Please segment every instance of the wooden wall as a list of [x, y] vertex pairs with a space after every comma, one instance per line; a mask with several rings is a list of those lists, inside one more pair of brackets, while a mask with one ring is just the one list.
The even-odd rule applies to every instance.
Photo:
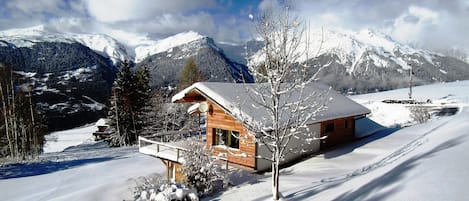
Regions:
[[[321, 122], [321, 137], [326, 136], [328, 138], [321, 140], [321, 146], [320, 144], [321, 149], [331, 147], [344, 142], [354, 139], [355, 131], [355, 122], [354, 117], [346, 117], [348, 118], [343, 118], [337, 119]], [[334, 128], [332, 132], [327, 132], [326, 134], [326, 125], [331, 123], [335, 124], [334, 125]]]
[[180, 183], [184, 182], [185, 178], [181, 170], [182, 166], [182, 164], [172, 161], [160, 158], [163, 163], [165, 164], [166, 168], [166, 179], [169, 181], [173, 179], [173, 173], [175, 173], [174, 177], [175, 181]]
[[[238, 164], [252, 168], [256, 167], [255, 157], [256, 155], [256, 144], [253, 136], [248, 134], [248, 132], [241, 123], [237, 121], [230, 115], [226, 114], [224, 110], [215, 104], [208, 101], [207, 102], [209, 106], [209, 111], [206, 119], [207, 125], [206, 129], [207, 135], [207, 148], [213, 148], [214, 153], [215, 157], [221, 153], [226, 153], [226, 158], [227, 156], [229, 162]], [[213, 132], [213, 128], [218, 128], [226, 130], [236, 131], [240, 133], [239, 149], [229, 148], [228, 150], [219, 146], [213, 146], [215, 139]], [[242, 154], [246, 155], [246, 157], [238, 156]]]

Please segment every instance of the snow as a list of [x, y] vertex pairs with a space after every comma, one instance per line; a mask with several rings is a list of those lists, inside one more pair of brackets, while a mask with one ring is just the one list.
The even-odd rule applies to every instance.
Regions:
[[106, 142], [93, 142], [92, 134], [96, 129], [95, 125], [84, 126], [84, 127], [51, 133], [46, 136], [46, 148], [38, 161], [22, 164], [6, 164], [0, 165], [0, 192], [2, 200], [18, 201], [27, 200], [127, 200], [133, 200], [133, 189], [137, 183], [138, 178], [143, 176], [147, 177], [154, 174], [162, 174], [165, 169], [163, 163], [155, 158], [138, 153], [138, 147], [109, 148]]
[[[55, 31], [48, 30], [45, 26], [40, 25], [32, 27], [19, 29], [12, 29], [0, 31], [0, 40], [4, 40], [17, 47], [32, 47], [39, 42], [52, 42], [75, 43], [79, 43], [108, 58], [115, 64], [120, 61], [129, 60], [135, 60], [136, 63], [140, 62], [147, 57], [158, 53], [167, 51], [170, 52], [172, 48], [199, 40], [206, 37], [194, 31], [183, 32], [163, 39], [152, 39], [146, 36], [138, 35], [116, 30], [109, 30], [111, 36], [102, 34], [89, 34], [67, 33], [62, 33]], [[116, 37], [124, 42], [126, 46], [120, 43], [114, 38], [112, 36]], [[8, 46], [9, 44], [1, 42], [1, 46]]]
[[185, 32], [177, 34], [161, 40], [156, 41], [146, 42], [149, 44], [138, 45], [135, 49], [135, 62], [137, 63], [141, 61], [147, 57], [158, 53], [166, 51], [170, 52], [172, 48], [197, 40], [204, 38], [205, 37], [196, 32], [192, 31], [187, 31], [189, 32]]
[[[324, 54], [333, 53], [340, 57], [338, 62], [347, 67], [346, 71], [350, 73], [354, 72], [355, 66], [362, 61], [363, 57], [371, 57], [375, 65], [379, 67], [388, 67], [388, 62], [384, 58], [388, 58], [405, 70], [411, 69], [407, 61], [401, 58], [398, 54], [418, 54], [424, 57], [429, 63], [433, 64], [432, 60], [434, 53], [423, 50], [413, 48], [407, 45], [398, 43], [388, 36], [382, 33], [368, 29], [355, 32], [347, 30], [316, 29], [314, 30], [307, 30], [303, 36], [303, 41], [296, 50], [302, 56], [296, 61], [301, 62], [314, 57]], [[264, 55], [261, 49], [251, 57], [249, 65], [256, 66], [264, 61]], [[309, 35], [309, 41], [307, 41], [307, 35]], [[307, 48], [307, 43], [310, 46]], [[307, 52], [307, 54], [302, 53]]]
[[98, 102], [91, 98], [87, 96], [81, 96], [84, 98], [88, 100], [93, 103], [83, 103], [81, 104], [93, 110], [98, 111], [96, 110], [101, 110], [106, 107], [104, 104]]
[[64, 131], [53, 132], [45, 136], [46, 142], [43, 149], [44, 153], [59, 152], [63, 151], [68, 147], [79, 145], [85, 143], [90, 143], [94, 141], [92, 134], [94, 132], [97, 130], [97, 126], [92, 125], [82, 127], [78, 128]]
[[[259, 97], [254, 93], [261, 93], [267, 90], [264, 84], [225, 83], [211, 82], [198, 82], [183, 90], [172, 97], [172, 102], [183, 101], [184, 96], [194, 91], [199, 91], [218, 104], [233, 116], [237, 117], [241, 116], [250, 123], [268, 126], [272, 123], [268, 119], [270, 113], [258, 104], [262, 100], [254, 100], [253, 97]], [[368, 109], [360, 105], [323, 85], [319, 83], [311, 83], [303, 89], [305, 90], [302, 95], [297, 89], [284, 96], [287, 102], [292, 102], [297, 101], [300, 96], [306, 94], [315, 97], [309, 97], [309, 101], [301, 105], [314, 105], [324, 102], [326, 109], [317, 112], [315, 107], [308, 110], [309, 111], [319, 113], [313, 118], [308, 120], [308, 123], [314, 123], [334, 119], [353, 116], [357, 116], [369, 113]], [[282, 122], [287, 119], [289, 115], [282, 115]], [[328, 98], [328, 101], [321, 99]]]
[[101, 34], [85, 34], [63, 33], [58, 33], [48, 30], [42, 25], [32, 27], [19, 29], [11, 29], [3, 31], [0, 31], [0, 39], [7, 41], [18, 47], [32, 47], [38, 42], [52, 42], [75, 43], [79, 43], [88, 47], [98, 53], [109, 58], [116, 64], [118, 61], [129, 60], [130, 58], [127, 53], [125, 48], [114, 39], [109, 36]]
[[[460, 112], [453, 116], [439, 118], [435, 118], [429, 122], [400, 129], [390, 128], [379, 131], [373, 135], [355, 142], [326, 152], [281, 170], [280, 189], [282, 197], [286, 200], [463, 200], [469, 196], [465, 184], [469, 178], [467, 155], [466, 151], [469, 147], [469, 141], [467, 141], [469, 125], [469, 95], [466, 91], [469, 87], [469, 81], [446, 83], [423, 86], [414, 88], [414, 94], [419, 99], [444, 100], [461, 108]], [[225, 200], [237, 200], [241, 197], [248, 197], [252, 200], [270, 200], [270, 173], [258, 176], [253, 175], [243, 180], [240, 185], [230, 189], [214, 199]], [[405, 89], [356, 96], [351, 99], [370, 103], [390, 98], [405, 98], [407, 94]], [[395, 107], [382, 106], [382, 109], [374, 110], [373, 113], [386, 113], [391, 118], [405, 118], [398, 111], [394, 111]]]
[[[469, 178], [469, 162], [467, 161], [469, 145], [469, 96], [467, 92], [469, 81], [444, 83], [415, 87], [413, 95], [418, 100], [431, 100], [433, 105], [448, 106], [461, 108], [454, 116], [434, 117], [427, 123], [414, 125], [410, 124], [403, 128], [387, 128], [375, 125], [372, 135], [342, 146], [331, 149], [281, 170], [280, 191], [284, 200], [465, 200], [469, 195], [465, 184]], [[52, 136], [57, 136], [57, 144], [48, 146], [51, 151], [53, 146], [57, 152], [42, 154], [39, 161], [22, 164], [8, 164], [0, 165], [0, 192], [3, 200], [132, 200], [132, 190], [138, 177], [164, 173], [164, 165], [158, 159], [138, 153], [138, 147], [108, 148], [105, 143], [88, 141], [95, 126], [85, 127], [54, 133], [47, 137], [49, 142]], [[271, 200], [271, 173], [253, 174], [238, 169], [230, 177], [231, 183], [236, 186], [231, 187], [223, 193], [207, 199], [220, 200], [239, 200], [244, 197], [253, 200]], [[349, 97], [369, 107], [372, 112], [370, 118], [381, 124], [385, 123], [394, 124], [396, 120], [403, 118], [402, 122], [411, 122], [407, 115], [400, 114], [407, 106], [395, 104], [376, 105], [384, 99], [406, 99], [408, 89], [395, 90]], [[67, 139], [73, 138], [76, 146], [66, 148]], [[362, 130], [359, 134], [365, 134], [370, 130]], [[372, 123], [362, 122], [366, 126]], [[395, 120], [389, 122], [387, 118]]]
[[[135, 152], [135, 148], [127, 151], [119, 156], [107, 157], [106, 156], [88, 159], [86, 156], [80, 156], [85, 159], [77, 159], [70, 161], [57, 162], [46, 166], [52, 172], [46, 174], [2, 180], [0, 182], [2, 196], [2, 200], [18, 201], [25, 200], [80, 200], [84, 201], [89, 200], [133, 200], [132, 190], [136, 183], [135, 179], [141, 176], [146, 176], [151, 174], [164, 172], [164, 165], [159, 161], [154, 158], [141, 154]], [[54, 168], [60, 169], [60, 166], [66, 166], [72, 164], [70, 168], [63, 170], [54, 171]]]

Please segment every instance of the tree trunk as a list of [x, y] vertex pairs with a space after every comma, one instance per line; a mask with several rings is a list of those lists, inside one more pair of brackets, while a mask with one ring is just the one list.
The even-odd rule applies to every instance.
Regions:
[[[5, 96], [3, 92], [3, 86], [1, 82], [0, 83], [0, 94], [2, 98], [2, 107], [4, 119], [5, 127], [5, 133], [7, 138], [10, 154], [11, 155], [13, 155], [14, 152], [13, 147], [13, 143], [11, 138], [10, 135], [9, 130], [10, 132], [9, 124], [10, 124], [8, 120], [9, 119], [9, 115], [7, 114], [6, 101]], [[8, 96], [7, 97], [8, 99]]]
[[12, 80], [13, 75], [11, 71], [10, 76], [10, 88], [6, 89], [11, 93], [8, 95], [12, 97], [8, 99], [10, 108], [9, 111], [9, 115], [11, 127], [11, 132], [13, 139], [13, 157], [18, 157], [19, 155], [19, 140], [17, 124], [16, 111], [16, 105], [14, 87], [13, 78]]
[[272, 163], [272, 190], [273, 200], [279, 200], [279, 160], [280, 158], [278, 154], [278, 150], [276, 150], [275, 153], [274, 160]]
[[31, 90], [33, 89], [30, 89], [29, 92], [29, 100], [31, 119], [31, 124], [30, 126], [31, 130], [30, 134], [32, 138], [33, 143], [32, 150], [33, 148], [32, 153], [34, 157], [35, 157], [39, 155], [39, 143], [38, 141], [36, 129], [33, 106], [32, 99], [32, 95]]
[[[114, 90], [114, 98], [115, 112], [116, 116], [115, 114], [116, 122], [116, 129], [117, 135], [119, 139], [119, 142], [121, 137], [120, 134], [119, 119], [118, 107], [117, 102], [117, 94]], [[121, 144], [121, 142], [118, 143]]]

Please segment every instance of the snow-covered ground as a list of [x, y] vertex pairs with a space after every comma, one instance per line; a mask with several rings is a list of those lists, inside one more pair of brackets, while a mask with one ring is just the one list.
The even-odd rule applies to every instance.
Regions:
[[68, 147], [79, 145], [85, 143], [93, 143], [94, 139], [92, 133], [96, 131], [97, 127], [93, 124], [94, 125], [89, 125], [74, 129], [62, 131], [53, 132], [45, 136], [46, 142], [43, 149], [44, 153], [59, 152], [63, 151]]
[[[287, 200], [468, 200], [469, 192], [465, 184], [469, 178], [469, 164], [468, 160], [469, 138], [469, 81], [458, 82], [423, 86], [414, 88], [414, 95], [419, 100], [431, 99], [434, 104], [457, 106], [461, 109], [456, 115], [445, 117], [436, 117], [429, 122], [400, 129], [392, 128], [386, 129], [348, 145], [323, 153], [287, 168], [282, 169], [280, 179], [280, 189], [282, 197]], [[371, 118], [380, 123], [391, 125], [403, 123], [407, 124], [411, 121], [406, 108], [401, 105], [380, 103], [386, 99], [406, 99], [408, 90], [401, 89], [386, 92], [356, 96], [351, 98], [370, 108], [373, 112]], [[230, 189], [215, 199], [224, 200], [239, 200], [239, 198], [248, 198], [252, 200], [269, 200], [271, 196], [271, 190], [270, 173], [264, 175], [253, 177], [246, 183]]]
[[94, 142], [92, 134], [97, 128], [93, 125], [69, 130], [52, 133], [46, 136], [47, 141], [44, 149], [45, 153], [41, 155], [38, 161], [22, 164], [8, 164], [0, 165], [0, 200], [18, 201], [41, 200], [122, 200], [133, 200], [133, 188], [137, 185], [140, 176], [147, 177], [154, 174], [161, 174], [165, 172], [164, 164], [158, 159], [138, 153], [138, 147], [109, 148], [106, 142]]
[[[383, 125], [394, 127], [381, 130], [373, 135], [323, 153], [283, 169], [280, 179], [280, 189], [282, 197], [286, 200], [468, 200], [469, 193], [464, 185], [469, 178], [468, 150], [469, 146], [469, 81], [414, 87], [414, 97], [421, 101], [431, 100], [433, 106], [448, 106], [461, 108], [454, 116], [435, 117], [429, 122], [413, 126], [406, 106], [395, 104], [385, 104], [380, 101], [387, 99], [406, 99], [408, 90], [404, 89], [351, 97], [356, 101], [372, 109], [371, 119]], [[41, 160], [27, 164], [12, 164], [0, 166], [0, 200], [132, 200], [132, 189], [138, 177], [164, 173], [164, 165], [157, 159], [138, 153], [136, 147], [110, 148], [103, 142], [94, 143], [90, 138], [95, 126], [90, 126], [51, 134], [47, 139], [56, 138], [55, 144], [48, 141], [47, 153], [41, 155]], [[269, 200], [271, 196], [270, 174], [256, 175], [241, 171], [230, 178], [236, 185], [221, 194], [209, 199], [222, 200]], [[66, 145], [67, 140], [74, 141], [74, 145]]]

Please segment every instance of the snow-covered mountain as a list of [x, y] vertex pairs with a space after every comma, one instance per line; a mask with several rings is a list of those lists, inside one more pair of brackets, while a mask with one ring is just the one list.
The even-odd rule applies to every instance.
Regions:
[[188, 58], [193, 57], [197, 66], [203, 75], [203, 79], [207, 81], [212, 81], [229, 82], [245, 80], [249, 82], [253, 81], [245, 65], [241, 64], [227, 58], [222, 49], [217, 46], [212, 38], [193, 32], [186, 32], [157, 41], [152, 45], [136, 47], [137, 68], [148, 65], [150, 73], [150, 86], [158, 88], [172, 86], [176, 86], [178, 82], [178, 77]]
[[185, 32], [177, 34], [173, 36], [159, 40], [150, 41], [146, 41], [145, 44], [137, 45], [134, 50], [135, 54], [135, 62], [138, 63], [142, 61], [147, 57], [166, 51], [171, 51], [172, 48], [186, 44], [205, 38], [205, 37], [196, 32], [191, 31]]
[[[0, 62], [11, 66], [22, 76], [30, 80], [35, 90], [35, 101], [48, 117], [48, 124], [50, 129], [61, 129], [73, 127], [86, 122], [96, 120], [98, 114], [105, 114], [103, 108], [91, 108], [87, 106], [105, 103], [109, 97], [111, 86], [120, 63], [124, 60], [137, 61], [136, 68], [146, 65], [150, 68], [150, 82], [152, 87], [159, 88], [168, 86], [175, 87], [178, 81], [178, 76], [186, 61], [190, 57], [194, 57], [206, 81], [234, 81], [249, 77], [245, 66], [232, 61], [225, 57], [222, 50], [215, 45], [214, 41], [210, 38], [191, 31], [159, 40], [152, 40], [147, 38], [139, 43], [123, 45], [111, 37], [104, 35], [61, 33], [49, 30], [43, 26], [30, 27], [32, 28], [6, 30], [0, 32]], [[72, 124], [61, 123], [61, 121], [66, 121]]]
[[57, 33], [49, 31], [45, 26], [41, 25], [28, 28], [18, 29], [12, 29], [4, 31], [0, 31], [0, 46], [30, 47], [39, 42], [50, 42], [73, 43], [79, 43], [89, 48], [105, 57], [110, 58], [115, 65], [120, 61], [132, 59], [127, 52], [123, 45], [116, 40], [109, 36], [101, 34], [84, 34], [62, 33]]
[[[459, 59], [428, 51], [411, 47], [397, 42], [385, 34], [368, 29], [357, 32], [330, 30], [314, 30], [309, 33], [308, 37], [304, 36], [303, 41], [295, 51], [309, 53], [303, 54], [298, 60], [298, 62], [308, 61], [313, 66], [311, 69], [312, 73], [316, 71], [318, 66], [326, 66], [321, 73], [320, 80], [343, 92], [350, 91], [363, 93], [368, 91], [393, 89], [405, 86], [408, 84], [410, 69], [413, 68], [414, 80], [417, 84], [451, 81], [469, 79], [469, 64]], [[251, 55], [249, 65], [259, 65], [264, 59], [264, 54], [260, 48]]]
[[[81, 97], [86, 96], [101, 103], [105, 101], [109, 93], [119, 63], [124, 60], [130, 60], [138, 68], [147, 65], [150, 71], [150, 83], [153, 88], [173, 87], [177, 84], [180, 71], [189, 57], [194, 57], [197, 65], [202, 72], [206, 81], [223, 81], [228, 82], [252, 79], [248, 72], [246, 57], [250, 58], [249, 65], [257, 65], [263, 61], [263, 41], [249, 41], [243, 44], [235, 44], [215, 41], [211, 38], [192, 31], [185, 32], [157, 40], [146, 37], [121, 42], [109, 36], [101, 34], [88, 34], [62, 33], [48, 29], [44, 26], [0, 31], [0, 63], [10, 64], [17, 70], [26, 73], [34, 73], [38, 89], [46, 89], [48, 95], [56, 91], [61, 96], [60, 100], [67, 100], [67, 97], [75, 97], [81, 105], [87, 101]], [[320, 80], [340, 91], [362, 93], [372, 91], [393, 89], [407, 86], [411, 66], [414, 73], [414, 82], [419, 84], [469, 79], [469, 64], [456, 58], [414, 48], [397, 42], [384, 34], [367, 29], [357, 32], [330, 30], [318, 30], [310, 32], [309, 51], [308, 56], [300, 57], [300, 61], [308, 60], [311, 66], [327, 66], [321, 72]], [[71, 72], [81, 72], [80, 69], [88, 69], [85, 73], [90, 78], [84, 79], [74, 79], [59, 81]], [[53, 101], [53, 96], [39, 98], [47, 108], [64, 102]], [[76, 110], [72, 108], [61, 108], [59, 114]], [[89, 90], [75, 90], [78, 88], [92, 89], [93, 95], [89, 96]], [[297, 50], [305, 49], [307, 43], [303, 42]], [[311, 67], [311, 74], [318, 68]], [[65, 105], [75, 105], [72, 101]]]

